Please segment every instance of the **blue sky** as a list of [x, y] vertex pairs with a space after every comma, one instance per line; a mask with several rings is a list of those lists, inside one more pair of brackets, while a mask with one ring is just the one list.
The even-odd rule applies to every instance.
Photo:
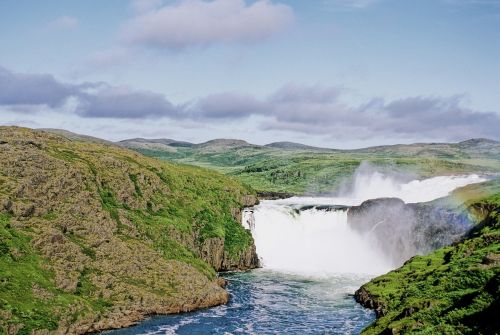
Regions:
[[0, 112], [2, 124], [61, 128], [114, 140], [132, 137], [167, 137], [198, 142], [221, 137], [241, 138], [257, 144], [286, 140], [331, 147], [350, 147], [419, 141], [456, 141], [474, 137], [500, 138], [500, 0], [375, 0], [261, 1], [227, 0], [43, 1], [0, 1]]

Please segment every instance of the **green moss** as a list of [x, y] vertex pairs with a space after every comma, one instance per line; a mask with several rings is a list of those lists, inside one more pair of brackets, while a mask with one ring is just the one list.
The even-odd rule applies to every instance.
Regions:
[[96, 259], [96, 255], [94, 249], [85, 244], [85, 240], [80, 237], [79, 237], [73, 233], [69, 234], [66, 234], [66, 237], [71, 241], [80, 247], [83, 253], [89, 257], [94, 260]]
[[225, 239], [224, 250], [228, 252], [228, 253], [232, 259], [238, 259], [241, 255], [251, 244], [253, 240], [252, 237], [251, 232], [242, 228], [241, 224], [240, 224], [234, 220], [227, 220], [224, 227], [226, 232], [225, 235]]
[[[22, 326], [19, 333], [30, 334], [34, 331], [53, 330], [61, 323], [87, 323], [105, 318], [108, 310], [115, 304], [124, 309], [130, 307], [130, 301], [144, 297], [144, 293], [149, 292], [151, 297], [171, 302], [173, 306], [184, 301], [200, 301], [205, 298], [186, 288], [184, 263], [200, 271], [189, 271], [197, 285], [216, 276], [215, 270], [200, 258], [199, 250], [206, 239], [216, 237], [223, 240], [225, 251], [235, 258], [252, 243], [251, 237], [232, 216], [241, 206], [243, 196], [255, 194], [252, 189], [231, 178], [216, 172], [192, 166], [156, 161], [118, 147], [78, 141], [65, 141], [61, 138], [44, 137], [40, 131], [1, 129], [15, 138], [35, 137], [42, 143], [35, 153], [40, 156], [40, 164], [14, 167], [23, 170], [26, 180], [40, 176], [40, 189], [51, 193], [50, 201], [40, 192], [15, 193], [21, 181], [17, 170], [0, 169], [0, 193], [2, 199], [10, 199], [14, 204], [27, 201], [37, 203], [37, 211], [46, 214], [22, 218], [12, 228], [9, 214], [0, 213], [0, 317], [0, 334], [12, 324]], [[131, 278], [115, 277], [109, 287], [104, 280], [118, 274], [111, 260], [124, 258], [116, 252], [126, 253], [143, 271], [131, 272]], [[165, 259], [178, 261], [169, 263], [168, 270], [161, 266], [161, 260], [154, 258], [153, 249]], [[86, 267], [78, 273], [78, 266], [73, 266], [76, 259], [81, 260], [82, 253], [88, 257], [82, 264]], [[32, 153], [16, 146], [17, 154], [29, 157]], [[163, 273], [168, 283], [158, 282], [158, 271]], [[39, 249], [48, 254], [56, 257], [41, 256]], [[64, 192], [59, 192], [58, 185], [65, 187]], [[147, 252], [147, 258], [135, 253]], [[102, 245], [106, 253], [97, 252]], [[143, 264], [152, 258], [154, 264]], [[62, 241], [57, 231], [64, 235]], [[59, 197], [61, 203], [54, 203]], [[129, 291], [123, 292], [125, 286]]]
[[129, 177], [132, 182], [133, 182], [135, 190], [135, 195], [138, 197], [142, 197], [142, 192], [138, 183], [137, 179], [137, 175], [133, 174], [129, 174]]
[[[16, 249], [15, 258], [12, 253], [0, 255], [0, 309], [10, 314], [8, 324], [21, 324], [22, 328], [17, 334], [29, 334], [34, 330], [53, 330], [57, 329], [59, 320], [57, 310], [64, 309], [77, 301], [85, 302], [69, 294], [64, 293], [57, 289], [53, 282], [53, 274], [46, 269], [46, 261], [32, 250], [30, 238], [22, 232], [12, 228], [8, 224], [10, 216], [6, 214], [0, 214], [0, 238], [8, 247], [11, 251]], [[34, 293], [34, 284], [41, 291], [46, 292], [46, 297], [38, 296]]]
[[104, 185], [99, 189], [99, 193], [103, 209], [109, 212], [111, 218], [116, 222], [117, 226], [118, 232], [121, 232], [125, 227], [121, 222], [118, 210], [121, 206], [120, 207], [113, 193], [110, 188]]
[[[415, 256], [402, 267], [387, 274], [374, 279], [363, 287], [382, 307], [385, 314], [365, 330], [363, 334], [381, 334], [385, 332], [407, 332], [418, 330], [425, 334], [488, 334], [500, 330], [500, 323], [495, 315], [498, 310], [500, 302], [500, 266], [487, 260], [490, 255], [500, 255], [500, 224], [498, 212], [494, 211], [473, 230], [469, 238], [458, 244], [440, 249], [426, 256]], [[491, 203], [497, 197], [496, 195], [481, 199], [477, 206]]]
[[42, 219], [51, 221], [57, 219], [57, 214], [54, 212], [52, 211], [47, 213], [42, 216]]
[[74, 152], [70, 150], [67, 150], [63, 149], [61, 150], [54, 150], [50, 153], [55, 157], [69, 162], [73, 162], [79, 159], [80, 157]]
[[489, 172], [500, 172], [500, 159], [497, 155], [479, 154], [473, 155], [465, 149], [453, 144], [448, 144], [439, 149], [426, 148], [430, 145], [420, 145], [422, 150], [384, 147], [361, 150], [341, 151], [320, 151], [286, 150], [257, 147], [245, 147], [231, 148], [221, 151], [215, 151], [201, 147], [179, 148], [174, 152], [170, 151], [139, 149], [137, 151], [152, 157], [211, 168], [223, 173], [230, 175], [260, 191], [272, 191], [292, 193], [317, 192], [315, 193], [329, 192], [339, 188], [346, 178], [350, 177], [361, 162], [366, 161], [383, 168], [393, 168], [423, 177], [427, 177], [446, 174]]
[[224, 218], [217, 215], [208, 209], [204, 209], [195, 214], [194, 222], [195, 220], [196, 224], [202, 227], [200, 231], [201, 232], [200, 237], [202, 241], [209, 238], [219, 237], [223, 238], [226, 236], [226, 232], [224, 224]]

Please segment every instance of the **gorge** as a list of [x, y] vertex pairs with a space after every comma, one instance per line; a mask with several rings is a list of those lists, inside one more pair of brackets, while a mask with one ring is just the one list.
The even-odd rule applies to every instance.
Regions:
[[0, 334], [82, 334], [121, 328], [117, 334], [159, 333], [202, 334], [332, 333], [339, 334], [365, 332], [371, 334], [444, 324], [453, 329], [466, 326], [471, 332], [496, 326], [489, 321], [498, 303], [498, 227], [499, 180], [494, 173], [437, 175], [426, 178], [390, 166], [362, 163], [349, 177], [342, 180], [335, 192], [279, 199], [280, 192], [272, 194], [275, 200], [258, 199], [255, 189], [233, 178], [208, 169], [154, 159], [112, 144], [17, 127], [0, 127]]
[[458, 240], [474, 224], [465, 213], [452, 206], [430, 202], [447, 196], [457, 188], [486, 180], [478, 175], [437, 177], [421, 180], [411, 180], [406, 177], [387, 175], [364, 165], [358, 169], [351, 181], [337, 195], [326, 197], [295, 197], [277, 200], [264, 200], [258, 205], [243, 211], [243, 226], [252, 231], [262, 268], [244, 273], [231, 273], [224, 275], [229, 281], [230, 302], [226, 305], [183, 315], [155, 317], [135, 327], [111, 332], [113, 334], [191, 334], [200, 332], [210, 334], [269, 334], [277, 332], [291, 334], [318, 333], [345, 334], [357, 334], [375, 319], [375, 314], [354, 302], [353, 293], [364, 283], [403, 264], [411, 256], [429, 252]]

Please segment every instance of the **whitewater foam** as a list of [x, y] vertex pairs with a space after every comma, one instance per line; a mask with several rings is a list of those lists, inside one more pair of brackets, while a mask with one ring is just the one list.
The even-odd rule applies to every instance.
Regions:
[[378, 275], [390, 271], [396, 265], [382, 253], [369, 234], [362, 235], [350, 228], [347, 222], [347, 211], [343, 209], [324, 211], [313, 208], [301, 211], [296, 209], [301, 205], [344, 205], [349, 206], [358, 205], [367, 199], [390, 197], [397, 197], [408, 203], [426, 202], [445, 196], [457, 188], [470, 184], [481, 182], [486, 179], [477, 175], [459, 176], [444, 176], [405, 182], [400, 182], [377, 171], [368, 175], [357, 175], [352, 188], [343, 195], [335, 197], [294, 197], [286, 199], [263, 201], [253, 209], [244, 212], [243, 222], [252, 230], [258, 254], [265, 269], [296, 274], [321, 277], [347, 274], [368, 275]]
[[368, 175], [363, 175], [356, 177], [352, 189], [342, 195], [327, 197], [323, 196], [319, 197], [293, 197], [272, 201], [277, 204], [328, 205], [340, 205], [353, 206], [361, 204], [362, 202], [370, 199], [394, 197], [399, 198], [407, 203], [428, 202], [449, 195], [453, 190], [471, 184], [478, 183], [488, 180], [475, 174], [464, 176], [441, 176], [420, 180], [414, 180], [407, 182], [399, 182], [391, 177], [378, 172]]

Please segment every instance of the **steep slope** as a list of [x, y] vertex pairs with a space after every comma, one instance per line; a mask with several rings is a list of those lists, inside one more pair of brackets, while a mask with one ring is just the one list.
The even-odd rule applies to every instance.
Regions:
[[243, 269], [256, 267], [258, 263], [251, 234], [238, 222], [241, 208], [256, 203], [254, 192], [237, 182], [212, 171], [154, 160], [116, 146], [67, 139], [47, 132], [11, 127], [0, 127], [0, 333], [15, 334], [45, 333], [78, 334], [102, 329], [126, 326], [151, 314], [180, 312], [225, 303], [229, 296], [218, 284], [215, 270]]
[[474, 214], [480, 222], [463, 240], [450, 246], [439, 249], [425, 256], [416, 256], [407, 261], [402, 267], [374, 279], [360, 288], [355, 294], [356, 300], [366, 307], [374, 309], [377, 315], [377, 321], [364, 330], [362, 334], [396, 334], [410, 332], [419, 332], [423, 334], [496, 334], [500, 332], [500, 322], [498, 318], [500, 307], [500, 181], [496, 180], [482, 185], [472, 185], [455, 192], [456, 197], [470, 199], [465, 204], [470, 213]]

